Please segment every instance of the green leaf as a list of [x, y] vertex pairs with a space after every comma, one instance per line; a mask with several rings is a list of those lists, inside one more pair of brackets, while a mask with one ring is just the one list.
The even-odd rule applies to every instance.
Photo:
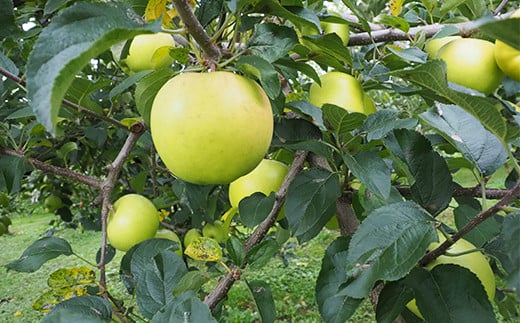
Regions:
[[160, 21], [151, 25], [143, 25], [137, 22], [137, 16], [126, 5], [119, 3], [98, 3], [78, 2], [60, 12], [42, 32], [37, 40], [29, 57], [27, 65], [27, 85], [28, 95], [39, 122], [43, 124], [50, 132], [54, 133], [61, 102], [68, 88], [74, 79], [76, 74], [94, 57], [100, 54], [112, 45], [145, 32], [160, 31]]
[[417, 306], [424, 318], [429, 322], [444, 322], [448, 323], [463, 322], [487, 323], [496, 321], [493, 309], [482, 284], [475, 274], [466, 268], [452, 264], [442, 264], [435, 267], [430, 271], [420, 268], [415, 269], [405, 281], [407, 285], [413, 289]]
[[266, 323], [275, 322], [276, 318], [276, 310], [274, 301], [272, 293], [269, 284], [264, 281], [259, 280], [249, 281], [246, 280], [246, 283], [251, 293], [252, 294], [261, 317], [262, 323]]
[[239, 267], [241, 267], [245, 262], [246, 255], [245, 250], [242, 243], [238, 238], [233, 235], [231, 235], [227, 241], [226, 244], [226, 248], [228, 256], [230, 257], [233, 263]]
[[187, 271], [184, 261], [171, 250], [163, 250], [147, 263], [145, 268], [138, 273], [138, 277], [136, 289], [137, 303], [142, 315], [149, 319], [164, 306], [173, 301], [174, 297], [172, 292], [181, 279]]
[[350, 112], [342, 108], [335, 105], [329, 104], [324, 104], [322, 108], [323, 112], [323, 117], [327, 125], [341, 141], [344, 138], [349, 138], [350, 132], [361, 127], [366, 118], [365, 114], [354, 112]]
[[121, 261], [121, 268], [125, 263], [124, 267], [128, 269], [128, 264], [131, 274], [137, 283], [141, 279], [140, 275], [147, 270], [149, 264], [154, 261], [155, 256], [166, 250], [169, 250], [173, 252], [178, 249], [178, 245], [176, 242], [166, 239], [148, 239], [132, 247], [123, 257]]
[[354, 234], [350, 242], [347, 258], [347, 276], [353, 279], [348, 284], [339, 294], [357, 298], [364, 298], [369, 294], [376, 281], [381, 280], [395, 281], [405, 276], [417, 263], [423, 256], [430, 243], [438, 239], [432, 219], [429, 214], [413, 202], [407, 201], [382, 207], [369, 214]]
[[370, 151], [361, 151], [353, 156], [347, 153], [343, 153], [342, 156], [343, 160], [353, 175], [366, 185], [368, 190], [377, 195], [382, 199], [386, 199], [390, 196], [391, 182], [391, 169], [387, 164], [376, 152]]
[[238, 60], [236, 64], [236, 68], [241, 71], [249, 75], [256, 77], [260, 82], [263, 88], [270, 99], [274, 99], [277, 98], [281, 90], [280, 80], [279, 79], [278, 74], [271, 63], [259, 56], [253, 55], [246, 56], [241, 56]]
[[[482, 247], [486, 243], [496, 236], [500, 231], [500, 227], [494, 217], [490, 217], [483, 222], [479, 223], [479, 225], [474, 228], [464, 236], [464, 239], [470, 242], [478, 248]], [[475, 217], [480, 213], [480, 210], [472, 208], [471, 206], [463, 204], [461, 206], [460, 204], [453, 210], [455, 221], [456, 226], [459, 230], [471, 221]]]
[[[0, 52], [0, 67], [2, 67], [8, 71], [9, 72], [15, 75], [18, 75], [19, 71], [19, 70], [15, 63], [1, 51]], [[0, 85], [1, 87], [1, 83]]]
[[212, 316], [208, 306], [204, 303], [192, 292], [186, 292], [176, 297], [170, 302], [158, 311], [153, 317], [151, 321], [153, 323], [167, 323], [190, 322], [195, 322], [214, 323], [218, 322]]
[[371, 29], [367, 20], [366, 19], [366, 13], [360, 8], [362, 8], [356, 1], [348, 0], [342, 0], [343, 4], [349, 8], [359, 20], [360, 23], [364, 31], [370, 31]]
[[405, 33], [409, 31], [410, 27], [409, 23], [403, 18], [396, 16], [385, 14], [381, 14], [374, 18], [375, 22], [382, 24], [404, 31]]
[[15, 22], [14, 10], [13, 1], [11, 0], [0, 0], [0, 38], [9, 37], [13, 35], [14, 33], [18, 32], [18, 28]]
[[385, 283], [384, 287], [379, 294], [376, 311], [376, 318], [378, 323], [393, 323], [405, 307], [407, 303], [413, 299], [413, 290], [401, 281]]
[[433, 97], [440, 102], [451, 102], [457, 105], [473, 115], [489, 130], [494, 133], [497, 137], [502, 139], [507, 136], [507, 128], [506, 123], [499, 112], [495, 107], [496, 101], [490, 98], [482, 97], [456, 91], [448, 87], [446, 76], [446, 66], [443, 60], [433, 60], [414, 68], [397, 71], [390, 74], [400, 77], [424, 88], [429, 91], [429, 97]]
[[210, 273], [197, 270], [189, 271], [184, 274], [173, 290], [173, 295], [178, 296], [188, 291], [198, 292], [202, 286], [208, 282], [211, 278]]
[[255, 55], [260, 57], [271, 63], [285, 56], [298, 42], [298, 38], [294, 29], [276, 24], [272, 23], [255, 24], [253, 33], [248, 41], [246, 45]]
[[259, 8], [258, 12], [266, 13], [280, 17], [288, 20], [298, 27], [300, 29], [306, 27], [318, 30], [320, 29], [320, 22], [318, 16], [311, 10], [304, 8], [300, 6], [289, 6], [285, 7], [280, 4], [279, 1], [271, 0], [262, 0], [258, 2], [257, 8]]
[[380, 110], [368, 116], [363, 125], [362, 130], [367, 132], [367, 140], [369, 141], [381, 139], [394, 129], [399, 129], [401, 128], [410, 129], [414, 128], [417, 124], [418, 120], [413, 118], [400, 119], [398, 116], [400, 112], [396, 110], [384, 109], [385, 110]]
[[295, 61], [289, 57], [285, 57], [277, 60], [274, 64], [277, 67], [282, 66], [291, 69], [296, 73], [300, 72], [312, 79], [315, 83], [321, 84], [319, 76], [315, 69], [311, 66], [305, 62], [299, 61]]
[[402, 129], [397, 129], [393, 131], [393, 136], [389, 136], [384, 139], [384, 143], [398, 159], [405, 162], [415, 181], [411, 187], [412, 198], [418, 203], [433, 214], [437, 214], [447, 207], [452, 197], [452, 188], [453, 184], [450, 172], [445, 160], [435, 151], [433, 150], [429, 141], [422, 135], [412, 130]]
[[111, 100], [116, 96], [122, 93], [138, 82], [144, 77], [154, 71], [152, 70], [146, 70], [131, 75], [123, 80], [123, 81], [115, 86], [109, 93], [109, 99]]
[[345, 237], [339, 237], [330, 244], [327, 249], [322, 261], [322, 265], [315, 286], [315, 295], [321, 317], [326, 323], [333, 322], [335, 323], [344, 322], [353, 315], [363, 299], [361, 298], [352, 298], [345, 296], [338, 296], [337, 291], [347, 278], [345, 268], [347, 264], [346, 260], [348, 252], [349, 239]]
[[0, 155], [0, 191], [7, 191], [11, 193], [15, 193], [20, 191], [22, 179], [24, 174], [26, 170], [25, 163], [25, 159], [13, 156], [4, 155]]
[[515, 289], [516, 295], [520, 299], [520, 248], [518, 248], [518, 238], [520, 235], [520, 211], [507, 215], [502, 221], [500, 234], [493, 240], [485, 245], [485, 250], [498, 259], [506, 272], [506, 280], [508, 287]]
[[42, 323], [67, 323], [71, 322], [80, 323], [107, 323], [112, 321], [112, 309], [110, 303], [101, 297], [95, 296], [78, 296], [60, 303], [47, 315], [43, 318]]
[[517, 50], [520, 50], [520, 33], [517, 31], [520, 30], [520, 17], [513, 17], [508, 19], [502, 19], [489, 23], [480, 26], [479, 30], [491, 37], [502, 41], [511, 46]]
[[478, 119], [459, 107], [454, 105], [440, 105], [435, 109], [431, 109], [419, 115], [421, 119], [439, 131], [448, 142], [457, 147], [464, 157], [476, 165], [478, 169], [484, 176], [488, 176], [492, 174], [504, 164], [507, 158], [507, 154], [500, 140], [494, 135], [483, 127]]
[[20, 258], [6, 265], [7, 270], [14, 270], [20, 272], [33, 272], [39, 269], [44, 263], [61, 255], [69, 256], [73, 254], [71, 247], [67, 241], [63, 239], [55, 237], [45, 237], [36, 241], [25, 250]]
[[245, 198], [239, 202], [239, 210], [240, 218], [241, 222], [247, 226], [247, 227], [252, 228], [259, 224], [264, 220], [265, 220], [271, 211], [275, 201], [275, 194], [273, 193], [266, 197], [263, 193], [257, 192]]
[[311, 50], [327, 57], [352, 66], [352, 58], [350, 54], [350, 51], [346, 50], [342, 40], [335, 32], [331, 34], [319, 35], [304, 36], [302, 37], [306, 42], [310, 43]]
[[224, 0], [203, 0], [199, 2], [199, 8], [196, 14], [198, 19], [203, 26], [207, 26], [207, 25], [221, 14], [224, 10]]
[[173, 77], [173, 71], [168, 68], [164, 68], [152, 72], [143, 77], [137, 84], [134, 95], [137, 109], [143, 118], [146, 124], [150, 125], [150, 113], [152, 106], [154, 100], [157, 93], [166, 82]]
[[390, 191], [388, 198], [384, 199], [368, 190], [365, 185], [362, 185], [359, 190], [359, 199], [360, 203], [364, 210], [364, 213], [368, 214], [378, 208], [389, 204], [401, 202], [405, 200], [396, 187], [391, 186]]
[[289, 187], [285, 207], [285, 214], [293, 235], [297, 237], [300, 242], [308, 241], [317, 235], [328, 221], [334, 215], [336, 208], [336, 200], [341, 194], [338, 175], [319, 168], [311, 168], [301, 172], [293, 181]]
[[302, 113], [311, 117], [312, 118], [312, 122], [322, 130], [326, 130], [323, 119], [323, 110], [319, 108], [304, 100], [294, 101], [286, 103], [286, 107], [288, 107], [292, 110], [296, 110]]
[[427, 60], [427, 54], [416, 47], [412, 47], [403, 49], [402, 50], [398, 50], [390, 46], [387, 46], [386, 49], [388, 50], [401, 59], [401, 60], [409, 62], [420, 63], [425, 63]]
[[280, 245], [274, 240], [265, 240], [255, 246], [248, 252], [247, 257], [247, 263], [256, 268], [261, 268], [267, 264], [280, 249]]

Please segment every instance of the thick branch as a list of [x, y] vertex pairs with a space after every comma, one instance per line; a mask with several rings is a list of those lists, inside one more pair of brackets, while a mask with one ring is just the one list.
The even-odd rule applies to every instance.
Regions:
[[410, 28], [408, 32], [393, 28], [373, 30], [369, 33], [368, 32], [352, 34], [349, 41], [348, 46], [367, 45], [380, 42], [387, 42], [414, 39], [419, 32], [425, 33], [426, 38], [431, 38], [436, 33], [447, 26], [456, 28], [458, 30], [458, 34], [465, 36], [471, 35], [473, 33], [478, 29], [477, 25], [472, 21], [466, 22], [452, 24], [434, 24]]
[[172, 1], [179, 16], [186, 27], [188, 32], [196, 41], [202, 49], [206, 56], [209, 61], [210, 65], [215, 65], [218, 60], [220, 56], [220, 52], [218, 47], [213, 43], [208, 35], [194, 14], [187, 0], [174, 0]]
[[[95, 112], [85, 108], [68, 100], [62, 99], [62, 104], [67, 107], [75, 110], [94, 118], [106, 121], [120, 128], [127, 129], [128, 131], [128, 127], [124, 124], [117, 120], [101, 114]], [[26, 81], [2, 67], [0, 67], [0, 74], [1, 74], [19, 84], [25, 87]]]
[[[470, 197], [482, 197], [482, 189], [479, 185], [478, 186], [466, 188], [464, 187], [456, 187], [453, 189], [452, 196], [455, 197], [461, 197], [465, 196]], [[503, 198], [505, 196], [509, 193], [509, 190], [505, 189], [486, 188], [485, 190], [486, 198], [494, 200]], [[411, 191], [410, 187], [399, 186], [395, 188], [397, 188], [400, 193], [404, 196], [411, 196]]]
[[77, 181], [98, 189], [100, 189], [102, 185], [102, 181], [96, 178], [73, 171], [69, 169], [56, 166], [45, 163], [37, 159], [25, 156], [23, 152], [16, 151], [11, 149], [0, 147], [0, 154], [22, 158], [26, 160], [37, 169], [41, 170], [45, 172], [51, 173], [73, 179]]
[[[261, 242], [271, 227], [275, 224], [277, 216], [283, 205], [289, 186], [297, 175], [302, 169], [308, 153], [304, 151], [298, 151], [294, 159], [290, 169], [278, 191], [275, 196], [275, 201], [272, 210], [264, 221], [258, 225], [258, 226], [244, 244], [245, 251], [248, 252], [253, 247]], [[226, 296], [236, 279], [232, 273], [227, 273], [219, 282], [215, 289], [207, 295], [204, 301], [209, 307], [210, 309], [214, 309], [217, 304]]]
[[419, 262], [422, 267], [446, 252], [453, 244], [481, 223], [499, 211], [505, 206], [509, 204], [520, 196], [520, 181], [518, 181], [514, 187], [505, 194], [503, 198], [490, 208], [482, 212], [471, 220], [471, 221], [452, 236], [450, 240], [447, 240], [443, 243], [437, 248], [426, 254]]

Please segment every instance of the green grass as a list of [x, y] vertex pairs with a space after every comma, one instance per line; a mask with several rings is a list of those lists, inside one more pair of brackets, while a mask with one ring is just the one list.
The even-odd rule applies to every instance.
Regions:
[[[69, 268], [89, 265], [75, 256], [61, 256], [47, 262], [35, 273], [20, 273], [6, 270], [3, 265], [18, 258], [27, 247], [39, 238], [44, 236], [55, 216], [50, 214], [41, 213], [31, 216], [12, 216], [13, 224], [10, 228], [11, 233], [0, 237], [0, 296], [0, 322], [37, 322], [45, 315], [32, 309], [32, 305], [39, 295], [47, 289], [46, 281], [50, 273], [60, 268]], [[321, 266], [321, 260], [327, 247], [336, 235], [328, 232], [324, 232], [310, 242], [297, 246], [293, 243], [286, 251], [288, 261], [285, 265], [281, 256], [274, 257], [267, 265], [261, 268], [247, 268], [241, 276], [250, 281], [263, 280], [269, 283], [275, 300], [278, 322], [319, 322], [320, 319], [314, 297], [314, 285]], [[228, 299], [223, 307], [221, 322], [258, 322], [260, 318], [252, 297], [244, 282], [239, 280], [228, 293]], [[85, 231], [84, 233], [68, 228], [55, 229], [54, 235], [65, 239], [70, 243], [74, 252], [85, 258], [90, 262], [95, 263], [95, 256], [100, 244], [101, 236], [99, 232]], [[122, 284], [119, 280], [119, 265], [122, 253], [118, 252], [115, 258], [107, 267], [107, 276], [111, 293], [118, 298], [123, 299], [126, 304], [135, 305], [135, 301], [126, 293]], [[366, 302], [359, 308], [357, 314], [348, 322], [375, 322], [370, 304]]]

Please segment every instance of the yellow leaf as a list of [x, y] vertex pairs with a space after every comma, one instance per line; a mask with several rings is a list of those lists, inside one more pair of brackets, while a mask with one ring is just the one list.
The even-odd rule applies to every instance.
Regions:
[[165, 209], [161, 209], [160, 211], [159, 209], [159, 217], [161, 222], [167, 217], [171, 214], [170, 213], [169, 211]]
[[55, 290], [72, 287], [80, 285], [84, 285], [95, 284], [96, 279], [96, 275], [94, 271], [89, 268], [85, 267], [77, 267], [69, 269], [64, 268], [58, 269], [49, 276], [47, 283], [49, 287]]
[[404, 0], [390, 0], [389, 3], [390, 10], [392, 15], [394, 16], [398, 16], [401, 13]]
[[58, 289], [52, 289], [40, 295], [37, 300], [33, 304], [33, 309], [42, 312], [46, 313], [51, 311], [57, 304], [62, 302], [68, 299], [78, 296], [87, 295], [87, 288], [83, 286], [78, 287]]
[[145, 10], [145, 20], [148, 21], [152, 21], [157, 19], [167, 11], [167, 7], [166, 7], [168, 2], [171, 2], [171, 0], [149, 0]]
[[17, 311], [13, 314], [16, 316], [20, 316], [24, 314], [20, 311]]
[[193, 259], [203, 261], [215, 262], [219, 261], [222, 257], [222, 251], [220, 246], [216, 240], [210, 238], [204, 237], [198, 237], [193, 240], [188, 246], [184, 252], [188, 256]]

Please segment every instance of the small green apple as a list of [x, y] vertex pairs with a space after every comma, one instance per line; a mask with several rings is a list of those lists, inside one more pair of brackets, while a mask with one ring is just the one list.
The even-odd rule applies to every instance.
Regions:
[[441, 47], [437, 54], [436, 58], [441, 59], [446, 63], [447, 75], [448, 81], [476, 90], [484, 94], [489, 95], [495, 91], [502, 81], [503, 75], [496, 62], [495, 57], [495, 45], [488, 41], [480, 39], [466, 38], [460, 38], [452, 41]]
[[44, 201], [44, 205], [47, 211], [51, 213], [60, 208], [63, 206], [63, 203], [60, 197], [55, 195], [49, 195]]
[[324, 34], [328, 34], [335, 33], [339, 36], [345, 46], [348, 44], [350, 37], [350, 29], [348, 24], [336, 23], [334, 23], [322, 21], [320, 24], [323, 30]]
[[202, 231], [203, 236], [209, 238], [213, 239], [219, 243], [224, 242], [228, 239], [228, 230], [225, 226], [221, 221], [218, 220], [213, 223], [208, 223], [203, 226]]
[[131, 71], [136, 72], [152, 69], [156, 69], [170, 65], [173, 61], [173, 59], [169, 54], [170, 48], [175, 46], [174, 39], [170, 34], [164, 33], [158, 33], [154, 34], [143, 34], [137, 36], [131, 41], [128, 54], [124, 61], [125, 63]]
[[[510, 78], [520, 83], [520, 50], [517, 49], [499, 40], [495, 40], [495, 59], [500, 69]], [[517, 9], [509, 18], [520, 18], [520, 9]]]
[[107, 222], [107, 236], [110, 243], [114, 248], [122, 251], [126, 251], [140, 242], [152, 238], [156, 235], [160, 222], [159, 213], [154, 205], [150, 200], [143, 196], [138, 194], [127, 194], [118, 199], [113, 205], [113, 210], [110, 211]]
[[156, 234], [154, 238], [161, 238], [170, 240], [178, 243], [178, 247], [180, 248], [175, 251], [175, 252], [178, 256], [182, 258], [183, 254], [181, 241], [178, 235], [174, 232], [170, 230], [166, 229], [159, 229]]
[[1, 217], [0, 215], [0, 223], [2, 223], [7, 227], [9, 227], [12, 223], [11, 219], [7, 216], [6, 215], [2, 215]]
[[203, 236], [197, 228], [192, 228], [185, 233], [183, 241], [184, 243], [184, 248], [186, 248], [197, 238]]
[[426, 42], [424, 49], [426, 53], [427, 53], [429, 58], [435, 58], [440, 48], [446, 44], [454, 40], [460, 39], [463, 37], [459, 36], [446, 36], [448, 37], [433, 38]]

